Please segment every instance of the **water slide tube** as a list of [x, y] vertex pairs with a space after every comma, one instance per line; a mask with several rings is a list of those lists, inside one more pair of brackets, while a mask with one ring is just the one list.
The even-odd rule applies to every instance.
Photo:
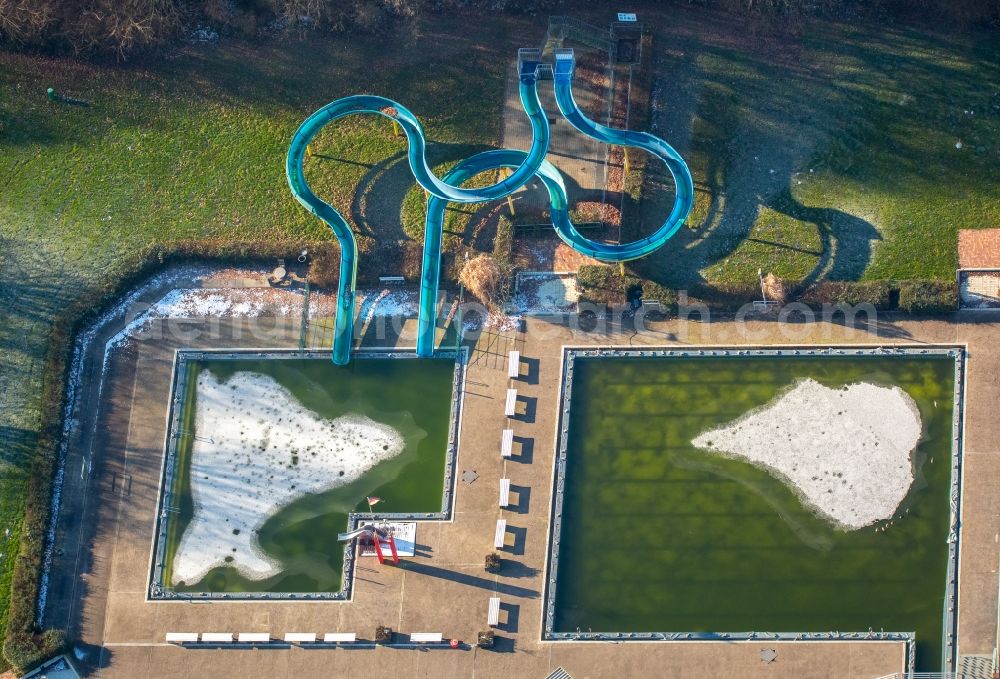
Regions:
[[[544, 160], [548, 144], [549, 127], [537, 98], [537, 72], [540, 58], [537, 50], [520, 50], [519, 57], [521, 101], [530, 118], [534, 134], [529, 152], [505, 149], [483, 152], [461, 162], [439, 181], [430, 171], [423, 156], [424, 135], [418, 121], [408, 110], [390, 100], [372, 96], [350, 97], [333, 102], [309, 117], [297, 131], [289, 151], [286, 168], [288, 180], [296, 199], [331, 227], [341, 244], [342, 258], [333, 354], [335, 364], [348, 363], [353, 329], [353, 309], [357, 254], [354, 236], [345, 220], [334, 209], [312, 194], [301, 171], [307, 143], [329, 122], [353, 113], [378, 113], [392, 118], [401, 124], [408, 138], [410, 164], [418, 183], [430, 193], [427, 205], [416, 354], [427, 357], [433, 354], [434, 337], [444, 215], [448, 202], [483, 202], [510, 194], [537, 174], [549, 193], [552, 221], [558, 236], [572, 248], [601, 261], [618, 262], [644, 257], [662, 246], [683, 224], [693, 204], [693, 182], [685, 162], [668, 143], [650, 134], [606, 127], [586, 118], [572, 96], [572, 80], [575, 63], [572, 50], [556, 50], [554, 82], [557, 104], [564, 117], [580, 132], [605, 143], [641, 148], [662, 159], [671, 173], [676, 185], [674, 206], [666, 221], [650, 236], [628, 243], [615, 245], [596, 242], [581, 235], [570, 220], [567, 195], [562, 176], [554, 166]], [[503, 181], [482, 189], [459, 189], [463, 182], [479, 173], [500, 168], [513, 168], [513, 173]]]
[[673, 208], [665, 221], [655, 232], [644, 238], [626, 244], [612, 245], [595, 242], [582, 237], [562, 215], [556, 213], [557, 203], [552, 203], [553, 224], [559, 236], [569, 245], [583, 254], [602, 261], [615, 262], [627, 261], [645, 256], [659, 248], [682, 227], [692, 208], [694, 191], [692, 177], [685, 161], [667, 142], [649, 133], [611, 128], [592, 121], [581, 111], [573, 96], [572, 85], [575, 62], [572, 49], [555, 49], [554, 85], [556, 102], [561, 113], [571, 125], [583, 134], [605, 143], [642, 149], [661, 159], [672, 175], [675, 185], [675, 196]]
[[[600, 261], [621, 262], [643, 257], [663, 246], [683, 225], [693, 206], [693, 180], [684, 159], [666, 142], [648, 133], [615, 129], [598, 124], [585, 116], [573, 97], [572, 84], [575, 62], [572, 49], [556, 49], [555, 54], [554, 85], [557, 104], [563, 116], [580, 132], [605, 143], [640, 148], [660, 158], [670, 171], [676, 185], [674, 206], [666, 220], [652, 235], [626, 244], [605, 244], [588, 239], [577, 230], [570, 220], [568, 198], [562, 175], [550, 162], [544, 161], [536, 172], [549, 194], [551, 219], [557, 234], [565, 243], [577, 251]], [[441, 239], [447, 201], [432, 196], [428, 201], [425, 225], [425, 242], [421, 280], [421, 302], [418, 322], [417, 353], [421, 356], [432, 356], [436, 313], [434, 306], [437, 298], [440, 270]], [[502, 167], [520, 167], [525, 161], [524, 152], [504, 149], [480, 153], [458, 164], [443, 179], [450, 184], [459, 185], [478, 173]]]
[[[484, 202], [509, 195], [532, 178], [545, 157], [549, 142], [549, 125], [538, 99], [537, 87], [539, 58], [533, 58], [539, 50], [521, 50], [528, 55], [519, 57], [519, 93], [522, 105], [529, 118], [532, 130], [532, 142], [523, 164], [515, 169], [511, 175], [491, 186], [467, 189], [441, 181], [433, 173], [426, 160], [426, 143], [423, 128], [413, 113], [395, 101], [374, 95], [355, 95], [336, 100], [314, 112], [302, 123], [293, 136], [286, 158], [286, 177], [295, 199], [332, 229], [341, 247], [341, 262], [332, 357], [335, 364], [345, 365], [349, 362], [352, 339], [357, 266], [357, 249], [356, 240], [350, 226], [340, 213], [313, 193], [305, 178], [303, 165], [308, 145], [325, 126], [346, 116], [357, 114], [378, 114], [397, 122], [407, 137], [409, 166], [418, 184], [433, 196], [459, 203]], [[428, 308], [421, 307], [421, 314], [434, 311], [434, 299], [428, 301]]]

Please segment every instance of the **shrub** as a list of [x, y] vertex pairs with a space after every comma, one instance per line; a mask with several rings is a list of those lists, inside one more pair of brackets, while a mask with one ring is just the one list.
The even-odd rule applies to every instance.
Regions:
[[4, 642], [3, 651], [5, 659], [20, 672], [26, 672], [62, 652], [65, 648], [66, 642], [62, 630], [50, 629], [41, 634], [32, 634], [18, 633], [13, 635], [9, 634]]
[[501, 558], [499, 554], [493, 552], [487, 554], [485, 558], [485, 571], [491, 573], [496, 573], [500, 571], [502, 564]]
[[616, 268], [604, 265], [582, 265], [577, 272], [577, 283], [580, 290], [581, 300], [597, 304], [615, 304], [624, 302], [624, 289], [620, 273]]
[[891, 284], [887, 281], [821, 281], [810, 286], [798, 295], [798, 301], [814, 308], [820, 308], [825, 304], [844, 304], [854, 306], [869, 304], [878, 310], [888, 310], [891, 305]]
[[619, 267], [600, 265], [582, 265], [577, 274], [577, 281], [580, 292], [580, 302], [602, 305], [623, 304], [626, 300], [626, 290], [635, 285], [642, 286], [642, 299], [658, 302], [669, 310], [674, 310], [678, 302], [678, 296], [676, 291], [661, 284], [642, 278], [627, 270], [623, 276]]
[[764, 293], [768, 300], [776, 302], [779, 304], [784, 304], [787, 298], [787, 291], [785, 281], [772, 273], [768, 273], [762, 280], [762, 285]]
[[420, 279], [423, 261], [423, 248], [422, 244], [412, 240], [402, 240], [398, 242], [401, 255], [401, 268], [400, 273], [409, 281], [416, 281]]
[[899, 288], [899, 309], [908, 313], [919, 314], [933, 314], [954, 312], [958, 307], [958, 284], [953, 281], [925, 280], [901, 281]]
[[382, 625], [377, 625], [375, 632], [375, 641], [381, 643], [386, 643], [391, 641], [393, 632], [392, 628]]
[[641, 283], [643, 290], [643, 300], [659, 302], [661, 306], [665, 307], [669, 310], [675, 310], [678, 299], [677, 291], [659, 284], [648, 280]]
[[308, 279], [311, 284], [320, 288], [331, 288], [338, 285], [340, 274], [340, 247], [325, 247], [316, 249], [310, 253], [310, 259], [308, 271]]
[[494, 238], [493, 249], [493, 257], [504, 276], [508, 276], [512, 275], [514, 267], [513, 260], [513, 224], [509, 218], [505, 216], [501, 216], [498, 221], [496, 234]]
[[489, 630], [485, 631], [478, 632], [477, 643], [478, 646], [484, 648], [492, 648], [494, 644], [495, 634], [493, 630]]
[[498, 307], [497, 293], [502, 275], [500, 269], [492, 257], [486, 254], [481, 254], [465, 263], [459, 275], [459, 279], [469, 292], [479, 299], [488, 309], [494, 309]]

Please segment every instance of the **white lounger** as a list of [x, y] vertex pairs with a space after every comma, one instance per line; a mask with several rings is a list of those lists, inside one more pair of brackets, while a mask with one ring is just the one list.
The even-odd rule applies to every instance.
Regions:
[[356, 641], [356, 633], [326, 633], [324, 636], [324, 643], [352, 643]]
[[517, 394], [517, 390], [510, 387], [507, 391], [505, 407], [505, 417], [513, 417], [515, 413]]
[[499, 484], [499, 507], [504, 508], [509, 507], [510, 491], [510, 479], [502, 478]]
[[512, 456], [513, 434], [513, 430], [508, 428], [502, 431], [501, 448], [501, 456], [505, 458], [509, 458]]
[[179, 644], [188, 643], [194, 643], [198, 641], [199, 637], [198, 633], [182, 632], [167, 632], [165, 638], [167, 643], [175, 643]]
[[506, 519], [499, 519], [497, 520], [494, 544], [495, 549], [501, 549], [504, 547], [506, 534]]
[[316, 641], [317, 635], [316, 633], [309, 633], [289, 632], [284, 635], [284, 641], [290, 643], [312, 643]]
[[233, 643], [233, 633], [224, 633], [212, 632], [210, 633], [201, 633], [201, 643]]
[[238, 635], [238, 639], [239, 643], [269, 643], [271, 640], [270, 634], [266, 632], [261, 633], [255, 632], [240, 632]]
[[519, 351], [512, 351], [509, 353], [508, 370], [508, 377], [511, 379], [518, 379], [520, 372], [520, 355]]
[[489, 599], [488, 614], [488, 626], [495, 627], [499, 625], [500, 597], [492, 597]]
[[410, 634], [410, 641], [414, 643], [441, 643], [443, 634], [439, 632], [435, 633], [427, 633], [415, 632]]

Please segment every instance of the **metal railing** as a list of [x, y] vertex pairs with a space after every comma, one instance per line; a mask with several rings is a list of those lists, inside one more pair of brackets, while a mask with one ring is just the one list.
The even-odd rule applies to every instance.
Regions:
[[609, 29], [604, 29], [572, 17], [559, 15], [549, 17], [548, 37], [558, 37], [562, 39], [572, 39], [582, 44], [601, 49], [610, 50], [614, 43]]
[[876, 679], [973, 679], [964, 673], [944, 672], [909, 672], [907, 673], [895, 673], [879, 677]]

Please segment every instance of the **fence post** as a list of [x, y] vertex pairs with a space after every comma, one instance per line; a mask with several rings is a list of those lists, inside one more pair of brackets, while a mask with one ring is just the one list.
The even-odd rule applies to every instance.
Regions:
[[310, 286], [307, 278], [305, 285], [304, 298], [300, 328], [299, 348], [300, 356], [304, 354], [308, 329], [310, 294]]

